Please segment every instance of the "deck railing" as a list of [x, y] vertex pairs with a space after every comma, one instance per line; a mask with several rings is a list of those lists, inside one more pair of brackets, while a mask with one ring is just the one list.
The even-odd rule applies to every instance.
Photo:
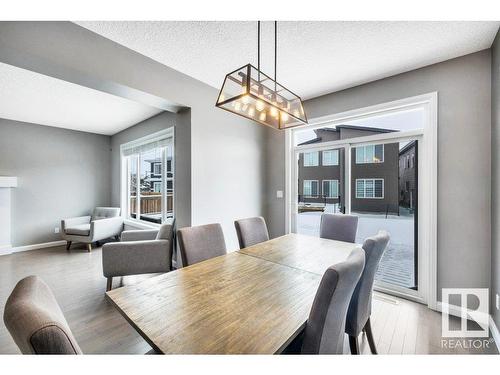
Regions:
[[[140, 214], [161, 214], [162, 208], [162, 197], [160, 193], [152, 192], [142, 192], [140, 196]], [[167, 203], [167, 212], [172, 211], [173, 207], [173, 193], [166, 193]], [[135, 215], [136, 211], [136, 196], [130, 196], [130, 213]]]

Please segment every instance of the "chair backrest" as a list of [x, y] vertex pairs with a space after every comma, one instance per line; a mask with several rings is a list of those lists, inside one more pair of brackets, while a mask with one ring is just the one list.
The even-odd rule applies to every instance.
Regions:
[[19, 281], [6, 302], [4, 313], [4, 322], [15, 342], [23, 354], [82, 354], [81, 350], [76, 341], [53, 294], [47, 284], [41, 279], [36, 276], [30, 276]]
[[376, 236], [370, 237], [365, 240], [363, 246], [366, 258], [365, 268], [352, 296], [347, 315], [346, 326], [346, 334], [353, 336], [358, 336], [361, 332], [371, 314], [372, 300], [372, 291], [376, 272], [381, 258], [388, 243], [390, 238], [388, 233], [384, 231], [380, 231]]
[[342, 354], [345, 332], [346, 312], [353, 292], [363, 270], [365, 259], [364, 251], [359, 248], [355, 248], [346, 261], [335, 265], [328, 268], [323, 276], [314, 300], [304, 333], [304, 337], [302, 347], [302, 353], [307, 354]]
[[341, 214], [321, 214], [320, 233], [320, 237], [327, 239], [336, 240], [354, 243], [356, 237], [358, 221], [358, 217], [357, 216]]
[[221, 224], [209, 224], [200, 226], [182, 228], [177, 231], [179, 246], [179, 250], [182, 262], [182, 266], [188, 266], [214, 257], [226, 254], [226, 246]]
[[241, 249], [269, 240], [269, 236], [267, 226], [264, 218], [260, 217], [253, 217], [251, 218], [241, 219], [234, 222], [238, 238], [240, 249]]
[[114, 217], [116, 217], [120, 216], [120, 208], [114, 207], [96, 207], [93, 212], [92, 217], [92, 221], [97, 220]]

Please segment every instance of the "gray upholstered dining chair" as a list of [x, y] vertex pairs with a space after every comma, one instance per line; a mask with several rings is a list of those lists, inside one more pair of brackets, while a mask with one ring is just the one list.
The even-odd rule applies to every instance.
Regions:
[[224, 235], [220, 224], [210, 224], [201, 226], [181, 228], [177, 232], [179, 251], [183, 267], [189, 266], [196, 263], [215, 257], [226, 254], [227, 253]]
[[63, 239], [67, 241], [67, 245], [66, 249], [69, 250], [72, 242], [78, 242], [85, 243], [89, 252], [91, 251], [92, 243], [113, 237], [118, 239], [123, 229], [123, 219], [120, 215], [120, 208], [110, 207], [96, 207], [91, 215], [71, 218], [61, 220], [61, 235]]
[[320, 231], [320, 237], [327, 239], [336, 240], [354, 243], [356, 237], [358, 221], [358, 217], [353, 215], [339, 214], [321, 214]]
[[283, 353], [287, 354], [343, 354], [345, 332], [346, 313], [354, 290], [363, 270], [365, 261], [365, 255], [363, 249], [357, 248], [352, 251], [347, 260], [332, 266], [326, 270], [322, 278], [314, 299], [306, 326], [302, 332]]
[[237, 234], [240, 249], [242, 249], [259, 243], [264, 242], [269, 240], [269, 236], [267, 226], [264, 218], [260, 217], [254, 217], [250, 218], [236, 220], [234, 223]]
[[122, 232], [121, 238], [121, 242], [113, 242], [104, 244], [102, 250], [102, 258], [103, 274], [107, 279], [107, 292], [112, 288], [113, 277], [162, 273], [170, 272], [172, 268], [172, 258], [174, 239], [174, 229], [175, 221], [161, 225], [159, 229], [149, 230], [132, 230]]
[[5, 325], [19, 348], [23, 354], [83, 354], [73, 335], [61, 310], [53, 294], [47, 284], [37, 276], [29, 276], [19, 281], [6, 302], [3, 318]]
[[348, 335], [351, 352], [353, 354], [359, 354], [359, 349], [357, 337], [363, 330], [366, 334], [370, 349], [373, 354], [377, 354], [370, 322], [371, 309], [372, 305], [372, 291], [376, 272], [381, 258], [388, 243], [390, 238], [388, 233], [384, 231], [380, 231], [377, 235], [368, 238], [364, 241], [363, 248], [365, 252], [366, 261], [364, 270], [352, 296], [347, 314], [345, 331]]

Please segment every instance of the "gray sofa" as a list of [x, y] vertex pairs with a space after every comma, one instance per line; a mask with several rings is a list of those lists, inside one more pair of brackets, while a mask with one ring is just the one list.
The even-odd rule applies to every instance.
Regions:
[[63, 239], [67, 241], [67, 250], [69, 250], [72, 242], [79, 242], [87, 244], [87, 248], [90, 253], [92, 247], [92, 243], [113, 237], [118, 239], [123, 229], [123, 219], [120, 215], [120, 208], [110, 207], [96, 207], [91, 216], [84, 216], [65, 219], [61, 221], [61, 234]]

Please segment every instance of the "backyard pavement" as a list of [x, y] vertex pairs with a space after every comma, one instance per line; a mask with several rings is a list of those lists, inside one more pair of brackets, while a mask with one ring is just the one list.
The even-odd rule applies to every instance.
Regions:
[[[403, 287], [414, 287], [414, 260], [413, 225], [414, 227], [413, 215], [407, 213], [399, 216], [395, 215], [388, 215], [387, 219], [384, 214], [380, 214], [352, 213], [360, 217], [359, 218], [356, 243], [362, 244], [367, 237], [374, 235], [380, 230], [385, 230], [389, 233], [391, 238], [389, 243], [381, 260], [376, 276], [376, 280]], [[319, 229], [320, 219], [322, 212], [304, 212], [297, 215], [297, 233], [315, 236], [319, 236]], [[324, 212], [334, 212], [335, 208], [329, 204]]]

